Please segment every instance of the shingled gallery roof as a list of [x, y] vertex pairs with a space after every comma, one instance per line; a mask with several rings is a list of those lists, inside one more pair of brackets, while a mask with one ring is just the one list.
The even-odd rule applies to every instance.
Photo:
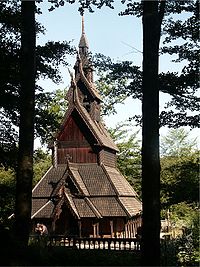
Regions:
[[32, 218], [51, 218], [59, 200], [58, 194], [60, 187], [70, 180], [80, 192], [74, 194], [68, 189], [64, 190], [65, 201], [78, 217], [96, 217], [98, 218], [110, 216], [131, 217], [141, 212], [141, 203], [138, 198], [136, 193], [126, 180], [117, 169], [93, 163], [94, 164], [86, 164], [70, 163], [67, 165], [58, 165], [57, 168], [51, 167], [49, 170], [33, 190], [33, 203]]

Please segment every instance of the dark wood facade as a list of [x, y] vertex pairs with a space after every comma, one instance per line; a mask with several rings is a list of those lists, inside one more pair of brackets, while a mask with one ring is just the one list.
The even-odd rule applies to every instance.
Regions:
[[90, 145], [84, 133], [84, 129], [82, 132], [81, 130], [78, 126], [76, 120], [72, 114], [68, 119], [66, 122], [66, 126], [65, 127], [58, 137], [57, 144], [57, 164], [65, 164], [67, 158], [71, 160], [70, 161], [78, 163], [97, 163], [97, 153], [95, 153], [94, 149], [91, 144]]

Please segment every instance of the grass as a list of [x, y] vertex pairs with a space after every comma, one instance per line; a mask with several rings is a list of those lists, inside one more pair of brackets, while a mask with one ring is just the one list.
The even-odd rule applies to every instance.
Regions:
[[139, 255], [134, 252], [126, 251], [119, 251], [97, 250], [80, 250], [70, 249], [63, 247], [46, 247], [42, 248], [36, 247], [30, 247], [23, 257], [17, 258], [11, 262], [10, 266], [139, 266]]

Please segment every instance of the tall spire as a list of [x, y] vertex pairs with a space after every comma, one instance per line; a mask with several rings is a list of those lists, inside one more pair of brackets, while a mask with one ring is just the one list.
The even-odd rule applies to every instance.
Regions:
[[86, 33], [85, 32], [84, 23], [84, 16], [82, 16], [82, 34]]
[[84, 19], [83, 15], [82, 18], [82, 32], [79, 44], [79, 52], [81, 56], [81, 54], [86, 55], [88, 52], [89, 47], [85, 32]]

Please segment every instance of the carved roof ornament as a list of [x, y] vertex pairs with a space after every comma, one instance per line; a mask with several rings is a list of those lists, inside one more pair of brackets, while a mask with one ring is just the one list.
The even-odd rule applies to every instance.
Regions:
[[84, 72], [83, 67], [83, 61], [81, 57], [80, 53], [77, 53], [77, 58], [79, 70], [80, 76], [81, 79], [88, 89], [93, 97], [96, 98], [101, 101], [101, 97], [99, 93], [92, 82], [87, 78]]

